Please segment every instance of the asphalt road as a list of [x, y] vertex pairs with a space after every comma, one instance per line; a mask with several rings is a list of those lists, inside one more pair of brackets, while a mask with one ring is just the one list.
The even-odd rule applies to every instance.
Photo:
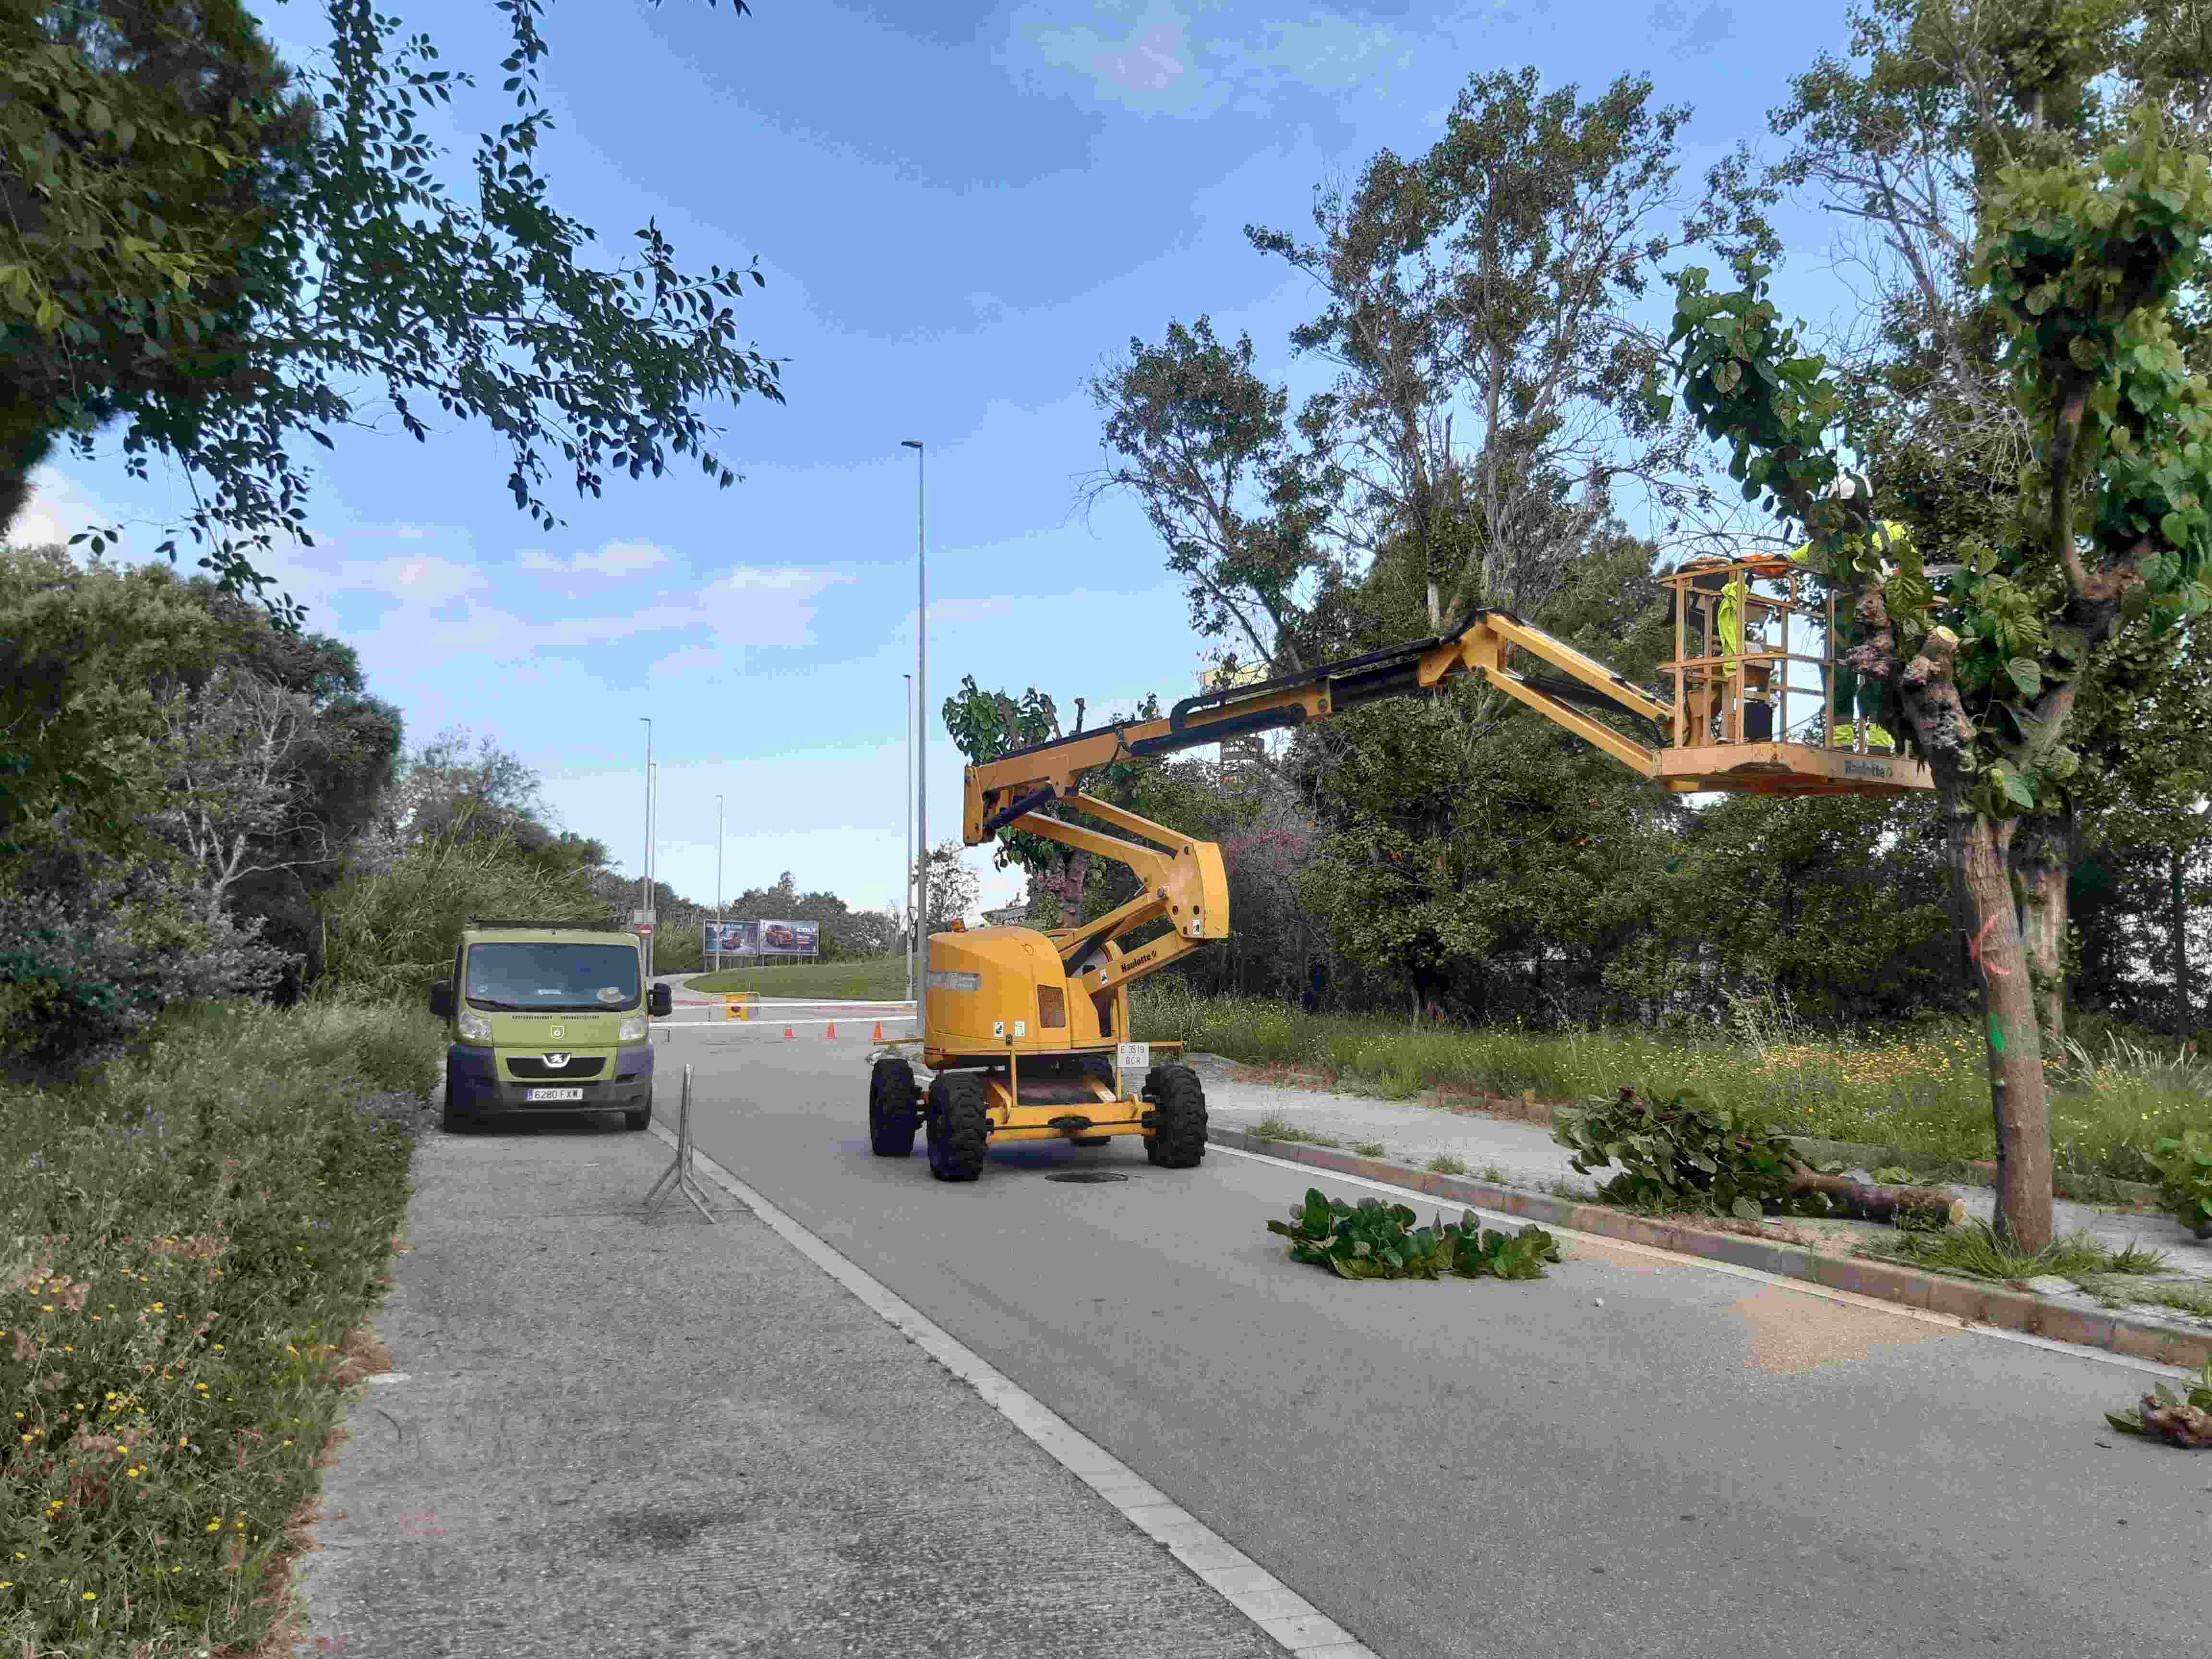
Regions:
[[[2148, 1387], [2142, 1371], [1844, 1305], [1711, 1270], [1596, 1247], [1534, 1283], [1349, 1284], [1290, 1261], [1263, 1226], [1312, 1184], [1356, 1200], [1367, 1188], [1219, 1152], [1192, 1172], [1152, 1170], [1138, 1146], [1001, 1147], [973, 1186], [933, 1182], [920, 1149], [904, 1163], [871, 1158], [865, 1133], [865, 1026], [842, 1025], [834, 1042], [820, 1028], [676, 1030], [661, 1050], [659, 1115], [672, 1123], [681, 1063], [694, 1062], [696, 1143], [1389, 1659], [1511, 1655], [1513, 1659], [1852, 1659], [2000, 1650], [2009, 1659], [2073, 1659], [2212, 1650], [2212, 1462], [2112, 1433], [2100, 1417]], [[1077, 1166], [1124, 1171], [1126, 1182], [1077, 1186], [1044, 1178]]]

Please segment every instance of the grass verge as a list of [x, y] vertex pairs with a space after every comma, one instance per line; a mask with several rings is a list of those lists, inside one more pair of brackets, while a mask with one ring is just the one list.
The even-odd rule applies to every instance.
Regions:
[[8, 1403], [0, 1452], [0, 1650], [83, 1658], [252, 1650], [282, 1613], [294, 1522], [319, 1489], [317, 1466], [349, 1386], [375, 1364], [364, 1339], [406, 1205], [412, 1104], [431, 1085], [440, 1037], [435, 1023], [410, 1009], [321, 1002], [290, 1011], [204, 1007], [171, 1016], [142, 1045], [66, 1088], [9, 1090], [0, 1124], [0, 1398]]
[[1331, 1148], [1340, 1148], [1343, 1143], [1339, 1138], [1302, 1129], [1277, 1118], [1267, 1117], [1246, 1132], [1255, 1139], [1306, 1144]]
[[[1156, 978], [1133, 991], [1133, 1036], [1177, 1040], [1246, 1065], [1316, 1073], [1325, 1082], [1384, 1098], [1412, 1099], [1432, 1091], [1560, 1098], [1609, 1097], [1624, 1087], [1665, 1095], [1692, 1088], [1763, 1129], [1895, 1148], [1917, 1168], [1995, 1157], [1986, 1073], [1977, 1032], [1961, 1024], [1856, 1040], [1758, 1028], [1680, 1035], [1639, 1030], [1538, 1031], [1518, 1027], [1414, 1029], [1404, 1021], [1376, 1016], [1305, 1015], [1294, 1006], [1258, 999], [1202, 997]], [[2167, 1069], [2083, 1061], [2072, 1054], [2052, 1068], [2051, 1121], [2055, 1164], [2067, 1175], [2154, 1182], [2160, 1177], [2150, 1152], [2160, 1138], [2203, 1123], [2202, 1096]]]
[[690, 980], [686, 992], [713, 994], [748, 989], [765, 997], [801, 998], [805, 997], [858, 1000], [896, 1000], [906, 995], [905, 963], [903, 957], [893, 956], [841, 962], [725, 969]]
[[1861, 1246], [1858, 1253], [1939, 1273], [2001, 1282], [2024, 1281], [2049, 1274], [2080, 1280], [2116, 1273], [2155, 1273], [2165, 1265], [2164, 1253], [2129, 1246], [2117, 1253], [2086, 1231], [2056, 1238], [2040, 1252], [2023, 1253], [2002, 1242], [1988, 1222], [1976, 1221], [1941, 1233], [1905, 1232], [1873, 1240]]

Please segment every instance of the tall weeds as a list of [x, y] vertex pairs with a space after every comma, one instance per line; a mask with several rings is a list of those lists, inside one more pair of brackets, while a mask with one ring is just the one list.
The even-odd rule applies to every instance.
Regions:
[[[1986, 1070], [1978, 1033], [1963, 1024], [1929, 1025], [1893, 1034], [1853, 1036], [1812, 1030], [1783, 998], [1740, 999], [1715, 1029], [1668, 1033], [1638, 1028], [1536, 1030], [1522, 1026], [1408, 1028], [1389, 1017], [1304, 1014], [1292, 1006], [1255, 999], [1206, 998], [1163, 975], [1134, 989], [1133, 1018], [1139, 1037], [1174, 1040], [1248, 1064], [1316, 1072], [1335, 1085], [1385, 1098], [1411, 1099], [1435, 1091], [1559, 1098], [1609, 1097], [1626, 1086], [1663, 1095], [1689, 1087], [1764, 1128], [1896, 1148], [1915, 1160], [1990, 1159], [1995, 1156]], [[2053, 1154], [2062, 1171], [2143, 1181], [2158, 1178], [2149, 1152], [2160, 1137], [2207, 1121], [2203, 1063], [2190, 1056], [2160, 1058], [2123, 1041], [2090, 1060], [2053, 1070]]]

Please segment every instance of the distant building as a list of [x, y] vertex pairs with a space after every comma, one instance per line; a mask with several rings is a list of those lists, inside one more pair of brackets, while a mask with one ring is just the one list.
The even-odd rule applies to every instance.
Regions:
[[997, 908], [982, 912], [982, 921], [988, 926], [1012, 926], [1023, 924], [1027, 919], [1028, 905], [1025, 899]]

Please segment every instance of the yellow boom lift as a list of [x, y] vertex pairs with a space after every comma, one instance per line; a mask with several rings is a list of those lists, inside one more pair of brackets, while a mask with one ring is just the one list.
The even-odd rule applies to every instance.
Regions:
[[[1449, 633], [1252, 684], [1224, 687], [1180, 701], [1166, 717], [1055, 738], [965, 769], [963, 842], [978, 846], [1007, 826], [1127, 866], [1143, 884], [1138, 897], [1079, 927], [1052, 930], [1007, 926], [935, 933], [927, 941], [921, 1057], [935, 1075], [924, 1093], [905, 1057], [877, 1058], [868, 1085], [871, 1147], [878, 1156], [908, 1157], [923, 1124], [932, 1174], [942, 1181], [975, 1180], [993, 1142], [1051, 1140], [1093, 1146], [1117, 1136], [1141, 1136], [1150, 1162], [1169, 1169], [1196, 1166], [1206, 1149], [1206, 1105], [1199, 1078], [1184, 1064], [1152, 1065], [1133, 1091], [1115, 1061], [1129, 1030], [1128, 986], [1230, 931], [1228, 889], [1219, 848], [1081, 793], [1085, 774], [1115, 761], [1156, 757], [1321, 720], [1367, 702], [1433, 689], [1471, 673], [1672, 792], [1899, 794], [1933, 787], [1926, 766], [1836, 721], [1833, 598], [1787, 560], [1694, 561], [1671, 573], [1676, 654], [1661, 671], [1673, 694], [1667, 702], [1507, 611], [1477, 611]], [[1039, 812], [1057, 802], [1123, 833], [1119, 836]], [[1164, 920], [1169, 927], [1146, 943], [1124, 946], [1128, 935]], [[1802, 645], [1820, 627], [1818, 653], [1791, 649], [1794, 623]], [[1592, 709], [1626, 717], [1634, 736], [1595, 718]]]

